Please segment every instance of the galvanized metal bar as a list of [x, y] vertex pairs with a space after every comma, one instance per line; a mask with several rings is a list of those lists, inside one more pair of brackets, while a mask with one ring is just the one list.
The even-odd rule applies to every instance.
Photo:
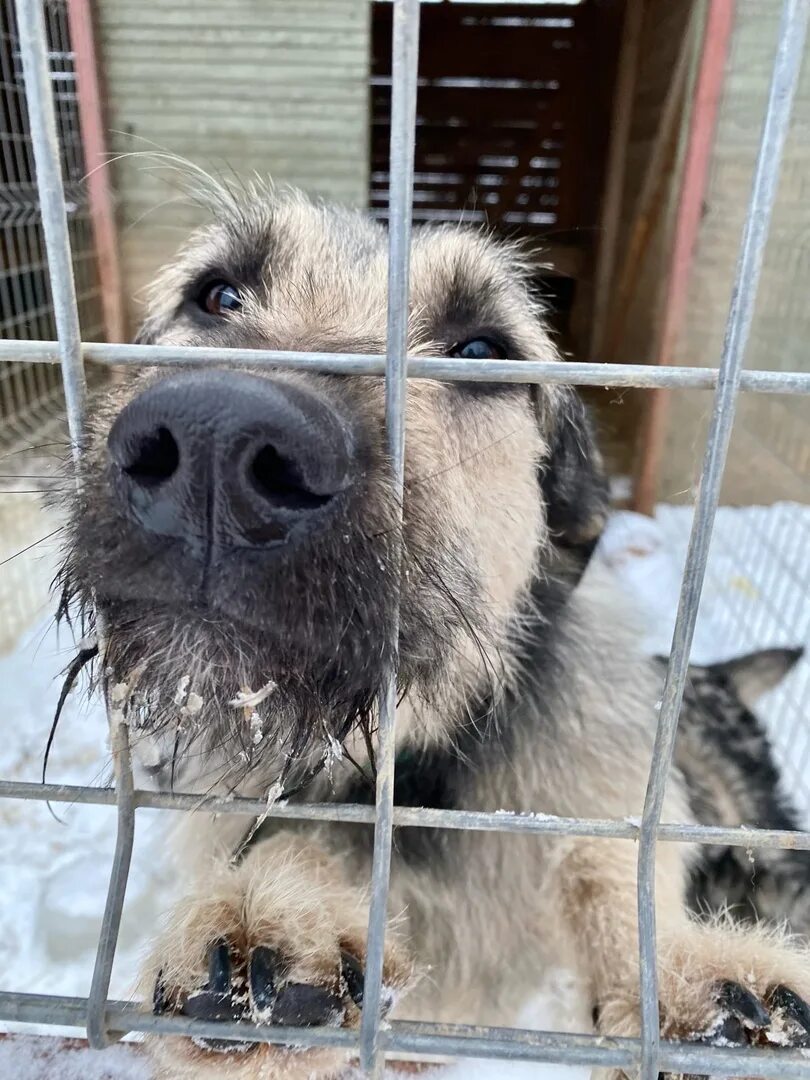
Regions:
[[65, 200], [62, 182], [60, 149], [58, 143], [43, 5], [41, 0], [17, 0], [16, 5], [20, 48], [36, 170], [42, 222], [50, 271], [50, 279], [65, 393], [67, 417], [74, 457], [77, 465], [83, 425], [86, 391], [78, 313]]
[[[640, 822], [626, 819], [583, 819], [531, 813], [469, 811], [393, 806], [394, 827], [405, 827], [546, 835], [559, 835], [637, 841], [640, 833]], [[370, 826], [375, 821], [375, 808], [366, 805], [335, 803], [277, 803], [268, 808], [265, 800], [234, 796], [226, 797], [134, 790], [133, 806], [144, 808], [296, 820], [339, 822]], [[658, 838], [663, 841], [735, 846], [750, 849], [774, 848], [792, 850], [810, 850], [810, 832], [735, 828], [672, 823], [658, 825]], [[94, 787], [0, 780], [0, 799], [5, 798], [75, 804], [115, 805], [116, 788]]]
[[113, 963], [118, 937], [134, 841], [135, 817], [134, 789], [127, 728], [124, 722], [111, 723], [111, 736], [116, 779], [117, 823], [116, 843], [106, 902], [100, 932], [89, 998], [86, 1024], [88, 1041], [93, 1048], [102, 1049], [111, 1042], [105, 1014]]
[[[405, 465], [405, 412], [407, 388], [410, 254], [420, 13], [420, 0], [393, 0], [392, 71], [388, 259], [388, 293], [385, 389], [387, 446], [401, 523]], [[364, 991], [360, 1032], [360, 1065], [370, 1077], [382, 1077], [385, 1059], [380, 1046], [383, 999], [383, 971], [392, 842], [399, 621], [399, 587], [401, 564], [401, 539], [398, 533], [391, 554], [395, 567], [396, 595], [389, 642], [391, 660], [379, 702], [375, 822]]]
[[[531, 361], [478, 361], [419, 357], [408, 357], [407, 377], [449, 381], [527, 384], [532, 383], [613, 387], [715, 389], [718, 379], [718, 369], [689, 366], [657, 367], [643, 364]], [[121, 366], [171, 366], [181, 364], [193, 367], [217, 367], [266, 366], [351, 376], [380, 376], [385, 374], [385, 357], [381, 355], [168, 346], [155, 346], [86, 342], [82, 346], [85, 360], [98, 364]], [[788, 372], [772, 370], [747, 370], [742, 373], [740, 387], [741, 391], [780, 394], [810, 394], [810, 372]], [[44, 341], [0, 340], [0, 362], [24, 360], [36, 364], [55, 364], [60, 362], [58, 343]]]
[[642, 1038], [641, 1080], [656, 1080], [661, 1067], [656, 952], [655, 882], [656, 839], [675, 742], [692, 641], [733, 422], [745, 350], [748, 341], [781, 162], [802, 61], [810, 12], [810, 0], [786, 0], [782, 12], [770, 91], [732, 295], [709, 433], [687, 556], [642, 819], [638, 868], [638, 902]]
[[[640, 1059], [640, 1040], [634, 1039], [480, 1026], [393, 1021], [381, 1034], [381, 1044], [389, 1053], [473, 1057], [632, 1069]], [[298, 1028], [198, 1020], [180, 1016], [153, 1016], [135, 1002], [108, 1001], [106, 1013], [110, 1030], [122, 1035], [132, 1032], [190, 1036], [239, 1041], [264, 1041], [282, 1045], [334, 1046], [350, 1052], [358, 1047], [357, 1033], [332, 1027]], [[808, 1080], [810, 1064], [802, 1051], [718, 1048], [665, 1041], [661, 1048], [662, 1067], [669, 1072], [725, 1077], [743, 1075], [771, 1080]], [[43, 1025], [78, 1026], [88, 1004], [84, 998], [1, 992], [0, 997], [0, 1020]]]
[[[17, 20], [42, 222], [45, 237], [68, 423], [78, 484], [80, 480], [80, 456], [86, 399], [86, 385], [70, 237], [63, 184], [61, 157], [54, 106], [44, 6], [41, 0], [17, 0]], [[88, 1040], [92, 1046], [102, 1047], [109, 1042], [104, 1025], [104, 1008], [108, 992], [134, 838], [134, 818], [133, 785], [126, 742], [115, 755], [117, 776], [118, 824], [116, 847], [88, 1005], [87, 1026]], [[113, 740], [121, 741], [114, 729]], [[72, 149], [67, 146], [67, 157], [71, 157]]]

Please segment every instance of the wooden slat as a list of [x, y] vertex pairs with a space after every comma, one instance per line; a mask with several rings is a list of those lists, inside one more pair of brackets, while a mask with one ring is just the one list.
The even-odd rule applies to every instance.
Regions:
[[[595, 31], [601, 24], [601, 7], [589, 2], [579, 6], [558, 5], [426, 4], [422, 10], [417, 118], [415, 205], [421, 215], [438, 215], [445, 206], [451, 221], [473, 207], [493, 222], [537, 232], [553, 224], [554, 228], [590, 230], [596, 223], [597, 191], [591, 177], [598, 168], [602, 136], [592, 124], [607, 109], [600, 92], [606, 62], [599, 54], [606, 43]], [[384, 173], [387, 164], [390, 102], [391, 5], [373, 4], [371, 109], [372, 113], [371, 161], [374, 174]], [[386, 200], [386, 177], [377, 175], [372, 187], [372, 204], [382, 210]], [[430, 171], [451, 174], [452, 179], [420, 181], [419, 175]], [[500, 156], [512, 158], [511, 164], [482, 164], [480, 158]], [[551, 176], [555, 186], [539, 186], [525, 182]], [[555, 161], [538, 169], [531, 163], [540, 157]], [[499, 178], [499, 184], [481, 183], [482, 174]], [[615, 10], [620, 0], [607, 0], [607, 6]]]
[[[197, 0], [99, 0], [95, 6], [98, 42], [107, 88], [107, 113], [112, 155], [158, 149], [181, 155], [207, 171], [249, 176], [253, 170], [278, 182], [301, 186], [315, 195], [357, 204], [365, 203], [368, 187], [368, 97], [370, 4], [365, 0], [287, 0], [268, 4], [254, 0]], [[130, 327], [142, 316], [135, 294], [173, 252], [190, 228], [204, 219], [201, 210], [179, 195], [177, 174], [143, 157], [126, 157], [112, 165], [122, 236], [121, 250]]]

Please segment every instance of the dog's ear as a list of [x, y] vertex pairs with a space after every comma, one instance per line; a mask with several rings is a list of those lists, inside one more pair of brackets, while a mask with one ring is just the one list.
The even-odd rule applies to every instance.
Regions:
[[608, 487], [590, 416], [583, 402], [575, 391], [567, 388], [554, 393], [551, 405], [540, 406], [536, 397], [538, 416], [548, 444], [548, 453], [540, 468], [539, 476], [541, 489], [546, 505], [547, 520], [552, 540], [570, 576], [577, 582], [584, 572], [607, 520], [609, 501]]
[[775, 648], [758, 651], [709, 666], [709, 670], [725, 677], [731, 684], [740, 700], [747, 708], [752, 709], [761, 695], [777, 686], [803, 656], [805, 650], [801, 647], [794, 648]]

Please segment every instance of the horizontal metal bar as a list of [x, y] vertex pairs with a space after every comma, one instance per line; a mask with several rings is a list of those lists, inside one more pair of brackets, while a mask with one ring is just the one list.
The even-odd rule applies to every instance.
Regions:
[[[394, 1021], [379, 1034], [382, 1047], [388, 1054], [413, 1054], [502, 1059], [632, 1069], [640, 1059], [639, 1039], [480, 1026]], [[358, 1046], [357, 1032], [331, 1027], [300, 1028], [207, 1021], [178, 1016], [153, 1016], [132, 1002], [108, 1001], [105, 1015], [108, 1030], [122, 1036], [131, 1032], [182, 1035], [238, 1041], [261, 1041], [283, 1045], [336, 1047], [352, 1053]], [[810, 1062], [802, 1051], [722, 1048], [663, 1041], [661, 1047], [661, 1067], [669, 1072], [729, 1077], [742, 1075], [770, 1080], [809, 1080]], [[82, 998], [0, 992], [0, 1021], [71, 1027], [83, 1027], [88, 999]]]
[[[395, 807], [393, 821], [396, 826], [472, 831], [557, 835], [634, 840], [638, 839], [641, 823], [627, 819], [579, 819], [536, 813], [470, 811], [412, 807]], [[178, 811], [257, 816], [290, 820], [330, 821], [353, 824], [374, 824], [375, 808], [371, 805], [336, 803], [276, 803], [269, 807], [265, 800], [136, 790], [133, 794], [135, 807]], [[810, 850], [810, 832], [717, 827], [690, 824], [664, 823], [659, 826], [658, 837], [664, 841], [736, 846], [748, 849], [769, 848]], [[79, 804], [116, 805], [115, 788], [0, 780], [0, 798], [5, 798]]]
[[[446, 381], [528, 383], [613, 387], [712, 389], [717, 385], [718, 369], [698, 367], [539, 361], [478, 361], [417, 356], [408, 358], [408, 377]], [[263, 366], [300, 369], [329, 374], [380, 376], [385, 375], [385, 355], [333, 353], [120, 344], [85, 341], [82, 346], [84, 360], [106, 365], [139, 366], [168, 366], [181, 363], [200, 367]], [[751, 370], [742, 372], [740, 387], [743, 391], [778, 394], [810, 394], [810, 372]], [[43, 341], [1, 340], [0, 361], [24, 360], [33, 363], [59, 363], [58, 343]]]

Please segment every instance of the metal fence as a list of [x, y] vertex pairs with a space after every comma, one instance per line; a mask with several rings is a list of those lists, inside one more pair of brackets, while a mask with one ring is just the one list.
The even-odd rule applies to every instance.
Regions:
[[[52, 339], [56, 330], [36, 180], [31, 130], [20, 68], [19, 35], [12, 0], [0, 0], [0, 339]], [[47, 0], [44, 11], [50, 84], [59, 139], [61, 169], [66, 195], [65, 202], [81, 323], [85, 340], [103, 336], [99, 283], [90, 210], [83, 180], [86, 170], [79, 120], [74, 59], [70, 43], [66, 0]], [[0, 370], [0, 444], [12, 444], [60, 417], [64, 407], [62, 383], [57, 369], [49, 369], [22, 357]]]
[[[432, 1053], [638, 1069], [643, 1080], [655, 1080], [660, 1072], [810, 1079], [810, 1062], [803, 1052], [720, 1048], [659, 1041], [653, 862], [658, 841], [810, 849], [810, 834], [661, 824], [663, 794], [671, 760], [693, 633], [738, 392], [810, 394], [810, 374], [742, 370], [780, 162], [807, 32], [810, 0], [785, 0], [764, 129], [740, 252], [724, 347], [718, 370], [575, 364], [408, 359], [406, 345], [411, 198], [413, 174], [419, 0], [394, 0], [393, 76], [387, 353], [385, 357], [82, 344], [48, 61], [48, 48], [42, 0], [17, 0], [21, 51], [59, 342], [0, 341], [0, 360], [61, 365], [72, 441], [77, 455], [86, 401], [84, 361], [115, 364], [270, 365], [366, 376], [385, 375], [388, 445], [400, 491], [403, 483], [405, 401], [408, 376], [450, 380], [585, 384], [611, 386], [714, 388], [714, 403], [642, 821], [567, 819], [519, 814], [397, 808], [393, 806], [396, 671], [392, 666], [380, 701], [379, 754], [376, 807], [324, 804], [266, 806], [265, 801], [134, 791], [125, 726], [112, 731], [116, 782], [114, 789], [0, 781], [0, 797], [118, 805], [117, 843], [89, 998], [0, 993], [0, 1020], [86, 1026], [91, 1045], [101, 1048], [126, 1032], [172, 1033], [245, 1041], [246, 1025], [147, 1014], [136, 1005], [107, 999], [134, 835], [136, 809], [147, 806], [253, 816], [374, 823], [375, 831], [365, 993], [360, 1031], [259, 1026], [249, 1030], [252, 1039], [288, 1045], [339, 1047], [359, 1052], [362, 1067], [371, 1077], [381, 1075], [385, 1053]], [[392, 831], [392, 825], [615, 838], [639, 841], [638, 887], [642, 1038], [610, 1039], [594, 1036], [453, 1025], [381, 1021], [382, 966]]]

